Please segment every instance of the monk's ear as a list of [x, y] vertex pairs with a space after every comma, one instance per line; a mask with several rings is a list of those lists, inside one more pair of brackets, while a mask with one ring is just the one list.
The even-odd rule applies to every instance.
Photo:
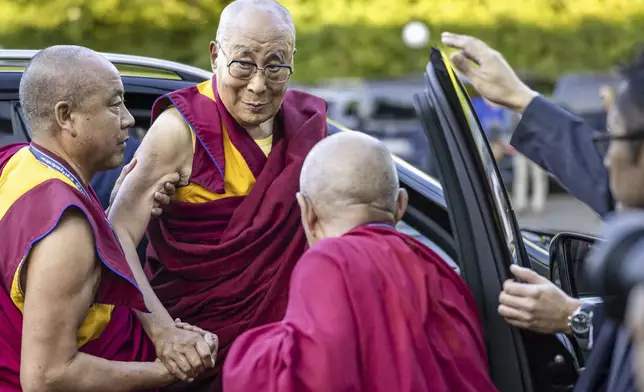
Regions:
[[301, 212], [302, 219], [302, 223], [306, 229], [312, 229], [316, 219], [312, 206], [310, 202], [303, 194], [298, 192], [296, 196]]
[[73, 125], [72, 106], [70, 102], [66, 101], [58, 101], [54, 107], [54, 116], [57, 126], [61, 131], [69, 133], [73, 137], [77, 136]]
[[317, 242], [316, 238], [315, 229], [317, 222], [317, 217], [313, 209], [312, 202], [301, 193], [297, 193], [296, 197], [301, 210], [301, 220], [302, 226], [304, 230], [307, 241], [309, 245], [313, 245]]
[[216, 65], [218, 54], [218, 46], [216, 42], [215, 41], [211, 41], [209, 45], [209, 49], [211, 66], [213, 72], [216, 72]]
[[397, 203], [395, 217], [397, 223], [401, 221], [406, 211], [408, 204], [408, 194], [405, 188], [399, 188], [398, 193]]

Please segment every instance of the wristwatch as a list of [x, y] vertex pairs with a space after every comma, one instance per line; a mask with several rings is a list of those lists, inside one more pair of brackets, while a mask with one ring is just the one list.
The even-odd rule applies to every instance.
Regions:
[[572, 332], [574, 337], [578, 341], [580, 345], [589, 350], [592, 348], [592, 330], [593, 326], [592, 322], [593, 312], [593, 306], [588, 304], [583, 304], [572, 313], [568, 318], [568, 326]]

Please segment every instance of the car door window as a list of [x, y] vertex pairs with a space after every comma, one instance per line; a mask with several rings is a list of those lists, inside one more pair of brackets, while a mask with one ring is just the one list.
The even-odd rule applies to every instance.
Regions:
[[445, 55], [434, 48], [426, 74], [427, 90], [416, 98], [416, 103], [437, 162], [457, 251], [456, 256], [464, 278], [470, 287], [480, 308], [488, 347], [488, 360], [492, 377], [500, 391], [521, 391], [564, 390], [568, 386], [574, 384], [577, 374], [570, 351], [554, 335], [543, 335], [519, 330], [511, 326], [498, 315], [498, 299], [504, 280], [510, 278], [509, 266], [514, 263], [530, 268], [530, 261], [492, 153], [465, 91]]
[[466, 97], [466, 94], [456, 76], [452, 68], [448, 66], [447, 70], [455, 93], [458, 99], [458, 103], [467, 120], [469, 130], [476, 144], [476, 150], [483, 166], [486, 179], [492, 192], [492, 198], [498, 210], [500, 219], [501, 227], [514, 265], [517, 261], [517, 246], [520, 235], [508, 197], [504, 187], [501, 181], [501, 176], [486, 139], [470, 103]]
[[0, 101], [0, 134], [5, 135], [13, 135], [14, 133], [13, 127], [11, 121], [11, 101]]
[[28, 138], [24, 131], [23, 125], [18, 113], [15, 108], [17, 104], [17, 101], [12, 101], [8, 100], [6, 101], [0, 101], [0, 147], [13, 143], [27, 142]]
[[402, 219], [396, 226], [397, 230], [404, 234], [408, 235], [426, 246], [437, 254], [444, 261], [453, 269], [460, 275], [460, 269], [457, 263], [437, 244], [414, 228]]

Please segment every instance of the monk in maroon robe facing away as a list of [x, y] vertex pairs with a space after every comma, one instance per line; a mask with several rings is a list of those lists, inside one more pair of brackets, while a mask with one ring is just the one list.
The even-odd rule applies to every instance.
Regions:
[[272, 392], [305, 391], [432, 392], [479, 392], [496, 391], [488, 372], [483, 333], [474, 298], [463, 280], [434, 252], [408, 236], [397, 232], [394, 226], [402, 218], [407, 202], [407, 195], [398, 185], [398, 178], [392, 157], [382, 143], [366, 135], [352, 132], [331, 136], [318, 144], [307, 157], [302, 170], [298, 200], [302, 213], [302, 222], [310, 247], [293, 270], [286, 316], [280, 321], [247, 331], [234, 342], [224, 366], [224, 391], [229, 392], [255, 391]]
[[[227, 6], [222, 13], [216, 39], [210, 45], [210, 57], [215, 76], [211, 80], [161, 97], [152, 109], [153, 123], [136, 154], [138, 169], [129, 174], [121, 188], [122, 208], [114, 205], [111, 215], [138, 220], [144, 212], [140, 207], [145, 201], [141, 196], [165, 175], [178, 174], [181, 178], [174, 198], [161, 217], [151, 222], [147, 232], [149, 241], [147, 271], [153, 289], [172, 316], [217, 334], [220, 341], [217, 370], [210, 379], [190, 385], [189, 391], [218, 390], [221, 384], [219, 368], [229, 346], [238, 335], [250, 328], [279, 320], [283, 317], [288, 296], [288, 283], [293, 267], [306, 248], [306, 241], [295, 196], [299, 187], [299, 175], [303, 161], [312, 147], [326, 135], [326, 105], [323, 100], [301, 92], [288, 90], [288, 81], [294, 69], [295, 31], [289, 11], [273, 0], [238, 0]], [[121, 241], [133, 243], [124, 236]]]

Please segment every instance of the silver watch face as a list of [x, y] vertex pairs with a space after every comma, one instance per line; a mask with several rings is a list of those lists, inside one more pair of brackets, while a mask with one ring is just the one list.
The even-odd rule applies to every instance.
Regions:
[[590, 318], [588, 314], [583, 312], [579, 312], [572, 317], [570, 325], [572, 332], [577, 335], [582, 335], [587, 334], [590, 330]]

